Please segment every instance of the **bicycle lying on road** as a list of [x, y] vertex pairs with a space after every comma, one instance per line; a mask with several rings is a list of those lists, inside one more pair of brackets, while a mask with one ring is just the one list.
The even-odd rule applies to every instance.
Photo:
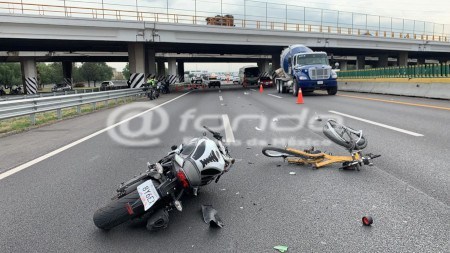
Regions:
[[382, 155], [374, 155], [370, 153], [365, 155], [361, 152], [367, 145], [367, 140], [363, 135], [361, 130], [358, 131], [338, 123], [334, 120], [329, 119], [323, 129], [325, 136], [335, 143], [345, 148], [350, 152], [350, 156], [337, 156], [325, 153], [312, 147], [303, 151], [288, 147], [280, 148], [269, 146], [263, 148], [262, 153], [269, 157], [280, 157], [286, 160], [290, 163], [304, 165], [308, 164], [317, 169], [330, 164], [338, 163], [342, 163], [342, 167], [339, 169], [355, 169], [359, 171], [360, 167], [364, 165], [373, 166], [371, 160]]

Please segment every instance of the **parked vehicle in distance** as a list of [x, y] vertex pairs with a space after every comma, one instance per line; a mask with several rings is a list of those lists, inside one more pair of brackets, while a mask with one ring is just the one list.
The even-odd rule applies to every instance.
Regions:
[[111, 81], [105, 81], [101, 83], [101, 86], [102, 88], [111, 87], [109, 88], [114, 87], [114, 83]]
[[232, 78], [233, 84], [239, 85], [240, 83], [240, 81], [239, 76], [235, 76]]
[[257, 85], [260, 72], [259, 68], [256, 66], [245, 66], [239, 69], [239, 81], [243, 86], [256, 85]]
[[218, 76], [212, 75], [208, 77], [208, 88], [214, 87], [218, 86], [220, 89], [221, 85], [221, 81], [216, 77]]
[[56, 84], [52, 87], [51, 91], [54, 92], [68, 91], [72, 90], [72, 87], [70, 85], [63, 83], [58, 83], [60, 84]]
[[258, 81], [258, 86], [261, 85], [263, 85], [263, 87], [273, 87], [273, 82], [271, 78], [272, 77], [266, 76], [262, 77], [260, 77]]

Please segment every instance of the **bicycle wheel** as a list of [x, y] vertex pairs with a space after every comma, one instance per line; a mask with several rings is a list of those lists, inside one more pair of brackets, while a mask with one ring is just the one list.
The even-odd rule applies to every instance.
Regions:
[[279, 157], [283, 158], [292, 157], [297, 157], [307, 159], [307, 157], [305, 157], [294, 152], [290, 151], [287, 150], [283, 148], [280, 148], [269, 146], [262, 148], [262, 153], [267, 156], [270, 157]]

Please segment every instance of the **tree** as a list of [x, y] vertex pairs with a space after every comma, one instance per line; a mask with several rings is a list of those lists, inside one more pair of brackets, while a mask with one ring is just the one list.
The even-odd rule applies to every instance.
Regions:
[[113, 75], [113, 72], [111, 67], [110, 67], [104, 62], [95, 63], [91, 62], [86, 62], [84, 63], [83, 63], [79, 70], [81, 75], [84, 79], [88, 81], [88, 85], [90, 88], [90, 81], [94, 81], [94, 87], [96, 86], [96, 82], [98, 81], [105, 80], [110, 80]]
[[40, 83], [43, 84], [59, 83], [63, 82], [63, 77], [62, 64], [58, 62], [54, 62], [49, 64], [45, 63], [38, 63], [36, 67], [39, 74]]
[[21, 85], [22, 83], [21, 72], [21, 68], [19, 63], [0, 63], [0, 85], [5, 85], [5, 87], [9, 87], [13, 85]]
[[125, 79], [125, 80], [129, 80], [130, 78], [130, 73], [129, 64], [128, 62], [124, 68], [123, 67], [122, 73]]

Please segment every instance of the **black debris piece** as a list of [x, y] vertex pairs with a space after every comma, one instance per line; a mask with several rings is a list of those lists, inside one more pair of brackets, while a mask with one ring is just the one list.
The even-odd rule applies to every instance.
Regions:
[[205, 223], [210, 224], [211, 227], [218, 227], [220, 228], [224, 226], [224, 225], [221, 219], [218, 215], [216, 210], [211, 206], [213, 205], [202, 205], [202, 213]]

